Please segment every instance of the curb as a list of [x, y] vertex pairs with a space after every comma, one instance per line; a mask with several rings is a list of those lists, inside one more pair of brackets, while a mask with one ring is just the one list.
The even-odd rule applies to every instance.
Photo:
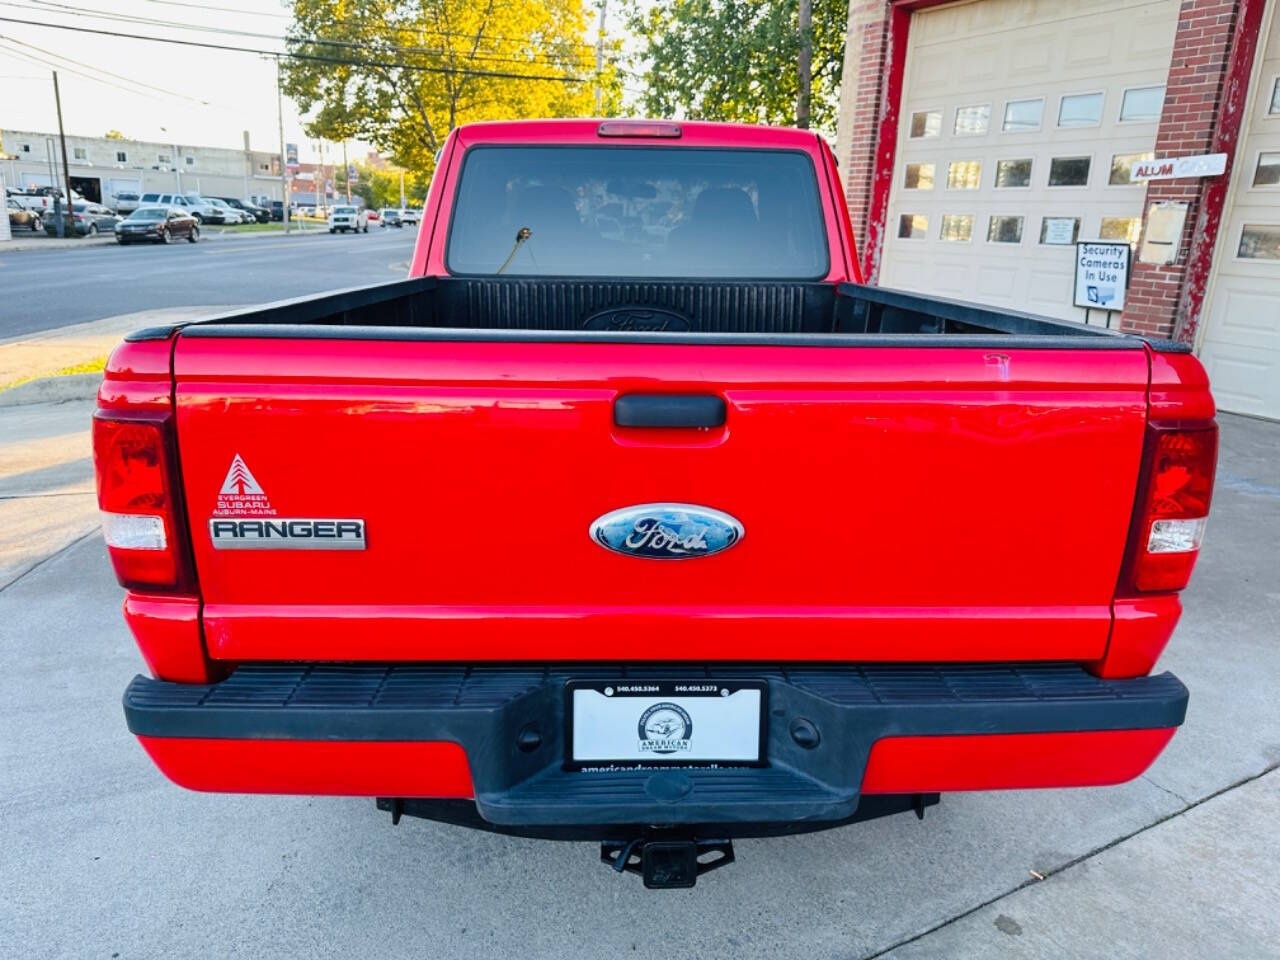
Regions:
[[101, 371], [81, 374], [39, 378], [9, 389], [0, 390], [0, 408], [4, 407], [43, 403], [58, 403], [95, 397], [103, 378]]
[[68, 250], [116, 243], [114, 235], [110, 236], [86, 237], [73, 240], [66, 238], [26, 239], [12, 239], [8, 241], [0, 242], [0, 254], [22, 252], [34, 250]]

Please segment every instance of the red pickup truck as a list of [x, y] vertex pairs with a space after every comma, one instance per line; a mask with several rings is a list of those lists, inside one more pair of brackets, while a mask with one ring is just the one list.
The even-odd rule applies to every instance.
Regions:
[[931, 805], [945, 791], [1114, 784], [1140, 775], [1183, 722], [1188, 692], [1172, 674], [1148, 675], [1176, 624], [1209, 509], [1218, 435], [1205, 373], [1183, 345], [861, 284], [833, 155], [819, 137], [801, 131], [699, 123], [544, 121], [478, 124], [453, 131], [440, 157], [408, 279], [136, 332], [111, 356], [93, 428], [105, 542], [125, 594], [124, 615], [154, 676], [134, 678], [123, 703], [129, 728], [166, 776], [192, 790], [373, 796], [382, 810], [528, 836], [601, 840], [603, 859], [657, 887], [686, 885], [733, 858], [732, 838], [803, 832]]

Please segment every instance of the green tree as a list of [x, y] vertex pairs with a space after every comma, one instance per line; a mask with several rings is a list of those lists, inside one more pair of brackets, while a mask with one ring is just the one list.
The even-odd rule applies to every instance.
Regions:
[[116, 141], [122, 141], [127, 139], [124, 134], [117, 130], [113, 129], [107, 131], [104, 135], [104, 139]]
[[[352, 197], [360, 196], [367, 208], [400, 207], [400, 171], [396, 169], [377, 169], [361, 163], [356, 163], [357, 179], [352, 182]], [[405, 171], [405, 199], [410, 206], [423, 207], [431, 176], [425, 172]], [[346, 183], [346, 172], [339, 169], [335, 177], [335, 191], [338, 196], [345, 197]]]
[[429, 173], [448, 132], [459, 124], [481, 120], [590, 115], [593, 111], [593, 84], [598, 80], [605, 91], [606, 113], [616, 113], [620, 105], [620, 80], [616, 68], [608, 64], [597, 78], [594, 47], [584, 40], [590, 14], [583, 0], [416, 0], [412, 3], [376, 0], [293, 0], [293, 22], [288, 35], [289, 52], [318, 59], [287, 59], [283, 65], [284, 90], [305, 111], [313, 111], [307, 134], [327, 139], [357, 138], [372, 144], [405, 169]]
[[[628, 0], [627, 19], [630, 31], [644, 44], [633, 61], [645, 85], [639, 103], [650, 116], [793, 125], [796, 121], [799, 40], [797, 0], [668, 0], [651, 5]], [[814, 0], [811, 31], [812, 61], [811, 127], [830, 133], [835, 132], [848, 10], [848, 0]]]

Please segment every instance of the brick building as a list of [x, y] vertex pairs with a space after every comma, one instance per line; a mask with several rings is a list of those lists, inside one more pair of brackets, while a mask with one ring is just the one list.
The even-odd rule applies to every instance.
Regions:
[[[1275, 0], [970, 0], [851, 0], [837, 149], [864, 274], [872, 282], [1177, 338], [1194, 344], [1207, 366], [1221, 407], [1280, 419], [1280, 33]], [[1075, 241], [1102, 240], [1130, 244], [1134, 254], [1122, 313], [1074, 307]], [[1224, 173], [1148, 180], [1134, 177], [1135, 164], [1225, 154]]]

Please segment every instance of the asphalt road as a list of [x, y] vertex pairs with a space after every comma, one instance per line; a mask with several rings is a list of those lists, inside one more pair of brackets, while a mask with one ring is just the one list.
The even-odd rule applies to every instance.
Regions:
[[[294, 957], [695, 958], [1080, 958], [1189, 960], [1280, 957], [1280, 699], [1274, 692], [1280, 669], [1280, 567], [1280, 425], [1224, 415], [1218, 481], [1204, 554], [1185, 598], [1186, 614], [1158, 669], [1173, 669], [1192, 690], [1187, 722], [1148, 774], [1119, 788], [950, 794], [920, 822], [903, 815], [808, 836], [739, 842], [737, 863], [706, 877], [692, 890], [651, 892], [600, 865], [595, 845], [513, 839], [407, 819], [394, 829], [369, 799], [209, 795], [181, 791], [158, 773], [125, 729], [119, 695], [133, 674], [145, 669], [119, 614], [120, 598], [94, 518], [87, 425], [92, 403], [0, 408], [0, 531], [14, 529], [13, 548], [32, 562], [10, 564], [0, 587], [0, 958]], [[61, 550], [20, 531], [42, 514], [65, 521]]]
[[118, 315], [159, 308], [195, 305], [236, 305], [266, 302], [405, 277], [417, 232], [413, 228], [387, 229], [373, 227], [368, 234], [342, 234], [207, 236], [198, 244], [89, 246], [82, 249], [27, 250], [0, 254], [0, 340]]

